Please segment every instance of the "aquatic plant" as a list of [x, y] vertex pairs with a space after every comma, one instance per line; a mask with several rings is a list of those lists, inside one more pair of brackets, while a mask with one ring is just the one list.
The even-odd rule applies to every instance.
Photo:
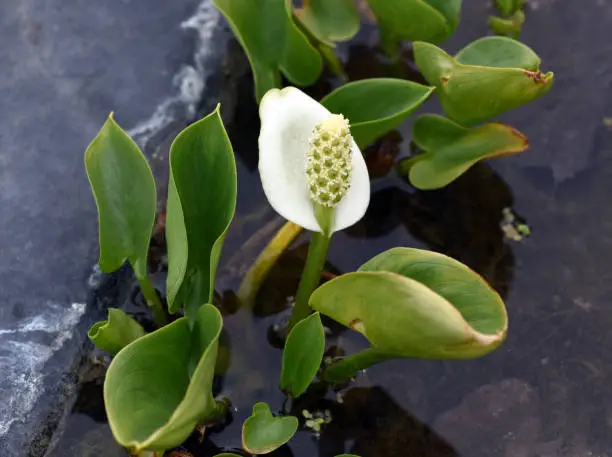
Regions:
[[[345, 383], [368, 366], [395, 358], [465, 359], [483, 356], [498, 347], [506, 337], [508, 324], [505, 307], [499, 295], [477, 274], [463, 264], [442, 254], [406, 247], [395, 247], [372, 258], [357, 269], [320, 284], [332, 235], [358, 222], [366, 213], [370, 196], [370, 178], [361, 150], [401, 124], [435, 93], [446, 116], [424, 113], [413, 122], [413, 138], [418, 154], [397, 163], [398, 171], [419, 189], [436, 189], [448, 185], [480, 160], [525, 151], [529, 140], [510, 126], [490, 121], [496, 116], [542, 97], [552, 86], [553, 74], [540, 72], [540, 59], [530, 48], [508, 37], [488, 37], [472, 42], [453, 57], [435, 45], [451, 35], [459, 22], [461, 0], [368, 0], [381, 32], [382, 47], [392, 58], [399, 58], [402, 40], [413, 40], [415, 62], [428, 85], [394, 78], [367, 79], [341, 85], [318, 102], [296, 87], [280, 88], [282, 75], [295, 84], [305, 86], [317, 81], [325, 61], [335, 73], [346, 76], [334, 50], [337, 42], [348, 40], [359, 30], [359, 17], [352, 1], [305, 0], [299, 10], [288, 0], [213, 0], [226, 17], [252, 64], [256, 97], [260, 104], [259, 171], [263, 189], [272, 208], [288, 221], [248, 272], [238, 295], [244, 307], [251, 301], [275, 260], [303, 228], [310, 232], [309, 252], [287, 324], [279, 332], [284, 344], [279, 386], [292, 400], [302, 395], [314, 381], [331, 384]], [[228, 400], [214, 398], [212, 389], [223, 319], [214, 302], [216, 272], [226, 233], [234, 216], [238, 183], [233, 150], [218, 109], [184, 129], [170, 146], [165, 235], [167, 240], [168, 270], [165, 298], [155, 290], [147, 273], [147, 257], [157, 209], [157, 195], [152, 172], [141, 150], [110, 116], [85, 153], [85, 166], [98, 208], [101, 270], [109, 273], [129, 262], [157, 326], [151, 333], [120, 309], [110, 309], [108, 319], [93, 325], [88, 335], [98, 347], [114, 356], [105, 379], [104, 400], [114, 438], [136, 456], [160, 455], [182, 443], [196, 427], [217, 423], [228, 413]], [[265, 454], [287, 443], [300, 427], [298, 419], [285, 413], [274, 415], [266, 403], [257, 403], [242, 429], [242, 449], [251, 454]], [[322, 359], [327, 345], [324, 324], [326, 318], [362, 334], [371, 343], [368, 349], [347, 356]], [[515, 14], [520, 3], [498, 2], [505, 15]]]

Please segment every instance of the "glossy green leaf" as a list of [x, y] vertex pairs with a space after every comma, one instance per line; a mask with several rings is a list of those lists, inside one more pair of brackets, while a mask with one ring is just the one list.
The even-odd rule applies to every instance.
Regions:
[[459, 21], [462, 0], [368, 0], [368, 4], [375, 15], [380, 29], [381, 39], [383, 46], [389, 53], [395, 46], [398, 41], [412, 41], [417, 40], [438, 43], [448, 38], [455, 30]]
[[499, 123], [489, 123], [475, 128], [466, 128], [442, 116], [431, 114], [426, 114], [419, 117], [413, 125], [413, 141], [424, 153], [400, 163], [400, 168], [404, 173], [408, 173], [412, 185], [420, 189], [437, 189], [445, 186], [456, 179], [478, 161], [490, 158], [514, 154], [524, 151], [529, 145], [528, 139], [521, 133], [509, 126]]
[[322, 360], [325, 348], [325, 334], [319, 313], [314, 313], [296, 324], [287, 337], [283, 354], [281, 380], [281, 388], [294, 398], [299, 397], [308, 387], [316, 375]]
[[95, 345], [100, 349], [112, 355], [118, 353], [121, 349], [137, 339], [145, 335], [146, 333], [140, 324], [132, 318], [127, 315], [123, 310], [114, 308], [108, 308], [108, 320], [97, 322], [88, 330], [88, 336]]
[[434, 88], [409, 81], [389, 78], [373, 78], [354, 82], [343, 85], [326, 96], [321, 102], [326, 108], [335, 113], [341, 113], [349, 119], [353, 137], [361, 149], [365, 147], [402, 123], [430, 96]]
[[112, 112], [100, 131], [85, 152], [85, 167], [98, 209], [100, 258], [99, 263], [101, 270], [108, 273], [117, 270], [127, 259], [131, 264], [138, 279], [146, 277], [147, 269], [147, 256], [156, 213], [156, 192], [154, 179], [150, 168], [144, 156], [134, 141], [116, 124]]
[[512, 109], [522, 106], [543, 96], [552, 87], [554, 76], [552, 72], [544, 74], [539, 70], [540, 59], [531, 49], [515, 40], [504, 37], [487, 37], [474, 41], [454, 57], [434, 45], [423, 42], [414, 42], [414, 50], [416, 63], [428, 83], [436, 87], [436, 93], [447, 116], [463, 125], [470, 126], [490, 119]]
[[297, 26], [294, 19], [291, 0], [213, 0], [215, 5], [227, 19], [234, 34], [247, 54], [255, 80], [256, 97], [258, 102], [269, 89], [281, 87], [280, 68], [287, 78], [297, 85], [309, 85], [315, 82], [322, 70], [322, 59], [319, 53], [310, 43], [305, 35]]
[[298, 427], [298, 419], [292, 416], [278, 417], [274, 417], [271, 412], [269, 407], [266, 403], [260, 402], [254, 405], [252, 414], [244, 423], [242, 429], [242, 446], [248, 453], [257, 455], [269, 453], [273, 451], [288, 442], [296, 432]]
[[301, 9], [296, 11], [296, 16], [309, 33], [317, 40], [329, 46], [335, 46], [335, 42], [350, 40], [358, 32], [360, 25], [360, 19], [353, 0], [305, 0]]
[[[104, 386], [104, 398], [109, 424], [117, 442], [135, 454], [144, 450], [159, 451], [170, 449], [182, 443], [193, 430], [196, 424], [210, 420], [218, 414], [218, 407], [212, 395], [212, 384], [219, 337], [222, 327], [222, 319], [218, 310], [210, 304], [199, 308], [193, 328], [190, 332], [187, 318], [181, 318], [166, 326], [133, 342], [118, 353], [108, 369]], [[198, 361], [194, 369], [190, 370], [192, 358]]]
[[507, 317], [505, 307], [499, 295], [477, 274], [461, 263], [446, 256], [424, 250], [405, 248], [394, 248], [375, 257], [362, 266], [358, 272], [342, 275], [319, 287], [311, 296], [310, 303], [314, 309], [363, 334], [377, 351], [398, 357], [435, 358], [472, 358], [486, 354], [500, 345], [505, 337], [507, 329]]
[[168, 266], [167, 293], [170, 312], [174, 313], [183, 305], [189, 318], [203, 303], [212, 303], [217, 265], [226, 233], [235, 211], [237, 188], [235, 158], [217, 106], [213, 113], [188, 127], [175, 138], [170, 151], [170, 178], [166, 217], [166, 236], [168, 248]]
[[[307, 86], [313, 84], [318, 78], [322, 72], [323, 66], [323, 59], [319, 52], [310, 42], [306, 36], [299, 28], [296, 23], [293, 13], [292, 0], [286, 0], [284, 4], [286, 13], [285, 24], [284, 50], [279, 61], [279, 67], [283, 74], [293, 83], [300, 86]], [[276, 0], [264, 0], [267, 1], [278, 1]]]

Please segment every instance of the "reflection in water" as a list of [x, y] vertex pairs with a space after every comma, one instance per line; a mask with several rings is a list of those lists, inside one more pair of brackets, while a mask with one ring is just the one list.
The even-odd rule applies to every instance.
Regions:
[[505, 208], [511, 207], [513, 203], [512, 193], [507, 184], [487, 164], [479, 163], [447, 187], [433, 191], [407, 190], [395, 185], [374, 192], [366, 216], [354, 226], [346, 230], [347, 234], [354, 237], [376, 238], [387, 235], [399, 226], [403, 226], [413, 237], [425, 243], [429, 249], [446, 254], [464, 263], [486, 278], [502, 296], [506, 296], [513, 277], [514, 258], [511, 247], [507, 243], [500, 226]]
[[364, 457], [404, 457], [408, 456], [429, 457], [457, 457], [458, 455], [449, 443], [395, 402], [393, 398], [383, 389], [379, 387], [370, 388], [353, 388], [347, 391], [341, 405], [336, 403], [331, 407], [333, 421], [324, 428], [318, 444], [320, 457], [332, 457], [345, 451]]

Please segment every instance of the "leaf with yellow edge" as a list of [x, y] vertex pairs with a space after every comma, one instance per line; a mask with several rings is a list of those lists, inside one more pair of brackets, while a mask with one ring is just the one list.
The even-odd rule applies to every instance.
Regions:
[[519, 153], [527, 149], [529, 145], [528, 139], [521, 133], [509, 126], [499, 123], [490, 123], [472, 128], [466, 128], [442, 116], [431, 114], [426, 114], [419, 117], [413, 125], [413, 141], [424, 153], [400, 162], [400, 169], [403, 173], [408, 174], [412, 185], [422, 190], [437, 189], [445, 186], [459, 177], [477, 162], [486, 159]]
[[554, 76], [552, 72], [544, 73], [540, 71], [540, 59], [529, 47], [510, 38], [497, 36], [483, 38], [475, 41], [464, 48], [454, 57], [432, 44], [423, 42], [414, 42], [415, 62], [428, 83], [436, 87], [436, 93], [447, 117], [465, 126], [470, 126], [493, 118], [507, 111], [520, 107], [541, 97], [552, 87]]
[[[482, 356], [497, 348], [504, 340], [507, 330], [507, 313], [502, 299], [480, 276], [458, 261], [438, 253], [410, 248], [393, 248], [371, 259], [356, 272], [342, 275], [320, 286], [311, 296], [310, 303], [312, 308], [363, 334], [372, 345], [372, 349], [364, 351], [363, 364], [352, 364], [349, 376], [356, 370], [388, 358], [399, 357], [442, 359], [466, 359]], [[362, 353], [344, 359], [353, 362]], [[342, 360], [333, 368], [342, 372]]]

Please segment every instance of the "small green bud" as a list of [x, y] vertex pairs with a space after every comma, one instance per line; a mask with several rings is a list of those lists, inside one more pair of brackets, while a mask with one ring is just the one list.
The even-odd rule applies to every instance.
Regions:
[[341, 115], [332, 114], [314, 128], [310, 140], [310, 146], [307, 152], [306, 171], [311, 198], [315, 203], [327, 207], [334, 207], [342, 200], [350, 186], [351, 170], [351, 152], [353, 140], [350, 131], [348, 121]]

